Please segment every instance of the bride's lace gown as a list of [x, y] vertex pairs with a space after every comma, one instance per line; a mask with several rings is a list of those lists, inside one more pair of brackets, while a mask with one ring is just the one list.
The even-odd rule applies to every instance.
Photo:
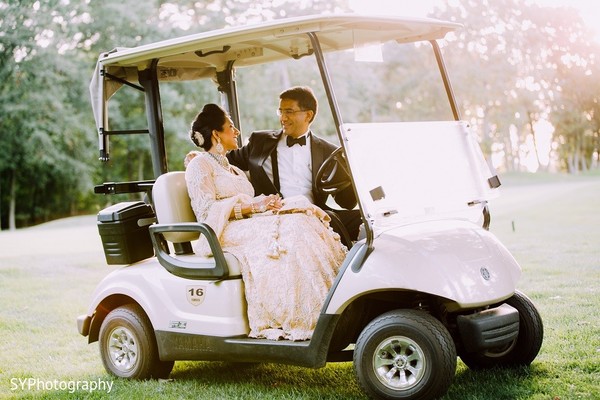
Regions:
[[[241, 264], [251, 332], [248, 336], [272, 339], [306, 340], [310, 339], [326, 296], [345, 256], [346, 249], [340, 242], [339, 236], [329, 227], [329, 217], [323, 210], [311, 204], [304, 198], [295, 198], [293, 202], [287, 200], [279, 214], [268, 212], [240, 220], [230, 220], [231, 211], [237, 202], [250, 202], [254, 193], [253, 187], [242, 171], [235, 167], [231, 167], [235, 174], [227, 170], [206, 153], [201, 153], [188, 164], [185, 176], [193, 210], [199, 222], [205, 222], [213, 228], [224, 251], [234, 254]], [[210, 254], [207, 242], [201, 239], [195, 247], [198, 254]]]

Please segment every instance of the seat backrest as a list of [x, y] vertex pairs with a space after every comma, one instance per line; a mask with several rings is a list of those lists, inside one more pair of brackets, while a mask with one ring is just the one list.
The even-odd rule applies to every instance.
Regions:
[[[167, 224], [187, 222], [198, 222], [192, 209], [190, 200], [187, 189], [184, 171], [172, 171], [164, 174], [158, 177], [155, 182], [153, 187], [152, 194], [156, 217], [159, 224]], [[182, 243], [197, 240], [199, 236], [199, 232], [164, 232], [165, 239], [174, 243]]]

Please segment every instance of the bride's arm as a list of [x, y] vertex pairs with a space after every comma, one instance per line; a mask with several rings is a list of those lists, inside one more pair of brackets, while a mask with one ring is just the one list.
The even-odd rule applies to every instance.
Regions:
[[222, 199], [217, 199], [217, 193], [213, 176], [214, 174], [214, 166], [209, 160], [204, 157], [194, 157], [189, 163], [186, 169], [186, 182], [192, 207], [198, 221], [207, 223], [217, 231], [222, 229], [228, 220], [234, 218], [239, 219], [252, 214], [280, 208], [280, 200], [278, 196], [264, 196], [251, 199], [248, 196], [241, 194], [228, 198]]
[[185, 173], [185, 177], [187, 188], [191, 203], [192, 208], [199, 222], [205, 222], [209, 217], [209, 213], [216, 200], [216, 189], [214, 181], [212, 178], [212, 173], [210, 165], [206, 160], [201, 157], [196, 157], [188, 163]]
[[192, 208], [198, 221], [210, 225], [219, 238], [228, 221], [234, 213], [234, 207], [243, 195], [237, 195], [232, 197], [221, 199], [217, 199], [217, 192], [214, 179], [214, 172], [212, 163], [205, 157], [197, 156], [190, 161], [186, 169], [185, 176], [188, 192]]

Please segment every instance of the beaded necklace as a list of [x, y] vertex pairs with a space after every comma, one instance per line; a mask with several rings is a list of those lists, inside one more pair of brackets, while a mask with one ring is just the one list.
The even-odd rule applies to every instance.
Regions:
[[228, 171], [231, 171], [230, 165], [226, 157], [222, 155], [218, 155], [210, 152], [207, 152], [215, 161], [225, 169]]

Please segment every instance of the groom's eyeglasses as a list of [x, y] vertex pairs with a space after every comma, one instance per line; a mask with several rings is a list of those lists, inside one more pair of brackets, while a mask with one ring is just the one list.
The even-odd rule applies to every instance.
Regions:
[[286, 109], [279, 109], [277, 110], [277, 114], [278, 116], [282, 116], [284, 115], [288, 117], [290, 117], [299, 112], [305, 112], [309, 110], [302, 109], [298, 110]]

